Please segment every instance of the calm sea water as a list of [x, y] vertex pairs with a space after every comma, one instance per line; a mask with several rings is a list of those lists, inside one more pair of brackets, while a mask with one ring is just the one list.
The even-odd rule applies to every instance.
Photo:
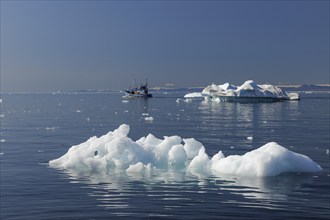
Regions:
[[[329, 93], [321, 93], [301, 94], [302, 99], [298, 102], [258, 103], [214, 103], [196, 99], [190, 103], [176, 102], [177, 97], [181, 97], [185, 94], [157, 94], [151, 99], [139, 99], [122, 102], [122, 93], [85, 93], [83, 94], [2, 94], [1, 99], [1, 139], [0, 160], [1, 164], [0, 219], [114, 219], [118, 218], [137, 219], [292, 219], [330, 219], [330, 214], [329, 105], [330, 101]], [[151, 177], [129, 176], [121, 173], [106, 176], [97, 174], [79, 175], [71, 172], [53, 169], [48, 166], [48, 161], [60, 157], [72, 146], [83, 142], [92, 136], [100, 136], [116, 128], [123, 123], [129, 124], [131, 128], [130, 137], [134, 140], [151, 133], [160, 139], [164, 136], [177, 135], [186, 138], [192, 137], [203, 143], [210, 157], [221, 149], [226, 156], [234, 154], [240, 155], [273, 141], [295, 152], [307, 155], [323, 168], [323, 172], [308, 174], [287, 174], [275, 177], [259, 178], [201, 176], [188, 175], [183, 172], [161, 172]], [[145, 121], [142, 113], [147, 113], [155, 119], [152, 121]], [[253, 136], [253, 140], [246, 139]]]

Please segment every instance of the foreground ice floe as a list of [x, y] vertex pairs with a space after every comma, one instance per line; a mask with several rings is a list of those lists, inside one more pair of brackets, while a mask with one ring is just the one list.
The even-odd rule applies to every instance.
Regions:
[[[200, 94], [200, 96], [208, 97], [216, 101], [242, 101], [246, 100], [263, 101], [267, 101], [290, 100], [299, 100], [299, 93], [287, 93], [280, 88], [273, 85], [267, 84], [260, 85], [251, 80], [244, 82], [241, 86], [237, 86], [227, 83], [220, 85], [213, 84], [206, 87]], [[198, 93], [190, 93], [184, 97], [199, 97]]]
[[321, 167], [305, 155], [295, 153], [281, 146], [274, 142], [270, 142], [259, 148], [242, 155], [233, 155], [225, 157], [221, 150], [211, 158], [207, 153], [203, 145], [199, 142], [192, 138], [187, 139], [176, 136], [165, 137], [162, 139], [157, 138], [151, 134], [136, 141], [129, 138], [128, 135], [130, 129], [128, 125], [122, 124], [119, 128], [100, 137], [92, 137], [85, 142], [70, 148], [67, 153], [57, 159], [49, 161], [50, 167], [72, 170], [79, 172], [91, 171], [107, 173], [114, 170], [121, 170], [130, 173], [143, 173], [158, 169], [172, 171], [184, 170], [193, 174], [214, 175], [220, 176], [224, 174], [255, 177], [270, 176], [274, 176], [289, 172], [316, 172], [321, 170]]

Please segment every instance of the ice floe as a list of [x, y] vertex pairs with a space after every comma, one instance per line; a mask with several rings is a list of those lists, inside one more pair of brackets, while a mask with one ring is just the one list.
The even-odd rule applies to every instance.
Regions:
[[192, 102], [192, 98], [184, 98], [186, 99], [177, 98], [176, 101], [178, 103], [183, 102], [187, 103], [191, 103]]
[[194, 93], [189, 93], [184, 96], [184, 98], [198, 98], [203, 97], [202, 93], [198, 92], [192, 92]]
[[142, 173], [149, 171], [158, 169], [165, 170], [177, 170], [206, 175], [222, 175], [228, 174], [240, 176], [260, 177], [265, 176], [274, 176], [289, 172], [316, 172], [321, 170], [320, 166], [307, 156], [293, 152], [285, 148], [274, 142], [267, 143], [259, 148], [246, 153], [243, 155], [233, 155], [225, 157], [223, 153], [220, 151], [212, 157], [207, 154], [204, 146], [199, 142], [192, 138], [185, 139], [178, 136], [164, 136], [163, 139], [156, 138], [154, 135], [150, 134], [135, 141], [128, 137], [130, 127], [123, 123], [119, 128], [104, 135], [99, 138], [95, 136], [90, 138], [85, 142], [71, 147], [66, 154], [57, 159], [49, 161], [50, 167], [73, 170], [77, 172], [85, 172], [89, 171], [98, 172], [104, 172], [108, 173], [112, 170], [120, 170], [130, 173], [135, 172]]
[[155, 119], [151, 116], [149, 117], [145, 117], [144, 120], [147, 121], [153, 121]]
[[276, 86], [268, 84], [264, 84], [260, 85], [251, 80], [248, 80], [240, 86], [236, 86], [229, 83], [222, 84], [220, 85], [212, 84], [204, 88], [200, 94], [194, 93], [190, 93], [185, 95], [185, 97], [208, 97], [217, 102], [224, 101], [270, 101], [293, 100], [299, 100], [299, 93], [287, 93], [280, 88]]

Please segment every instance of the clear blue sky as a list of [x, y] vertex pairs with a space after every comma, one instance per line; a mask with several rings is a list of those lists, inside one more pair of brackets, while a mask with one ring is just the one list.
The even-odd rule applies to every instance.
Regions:
[[230, 82], [239, 85], [250, 78], [259, 83], [283, 83], [306, 84], [329, 83], [329, 1], [316, 0], [306, 1], [126, 1], [2, 1], [1, 1], [1, 92], [24, 91], [46, 91], [89, 89], [125, 89], [131, 82], [133, 73], [138, 81], [144, 81], [147, 76], [152, 87], [173, 83], [175, 87], [196, 86], [206, 86], [213, 82], [220, 83]]

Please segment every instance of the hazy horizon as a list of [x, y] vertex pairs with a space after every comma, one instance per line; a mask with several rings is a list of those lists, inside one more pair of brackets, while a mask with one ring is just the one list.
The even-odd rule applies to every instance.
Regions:
[[176, 87], [202, 87], [213, 83], [222, 84], [228, 82], [239, 86], [247, 80], [253, 80], [259, 84], [329, 84], [329, 1], [318, 0], [310, 1], [142, 1], [1, 1], [1, 92], [44, 92], [95, 89], [105, 90], [110, 89], [120, 90], [128, 87], [132, 83], [132, 73], [139, 84], [148, 78], [150, 87], [162, 87], [169, 83]]

